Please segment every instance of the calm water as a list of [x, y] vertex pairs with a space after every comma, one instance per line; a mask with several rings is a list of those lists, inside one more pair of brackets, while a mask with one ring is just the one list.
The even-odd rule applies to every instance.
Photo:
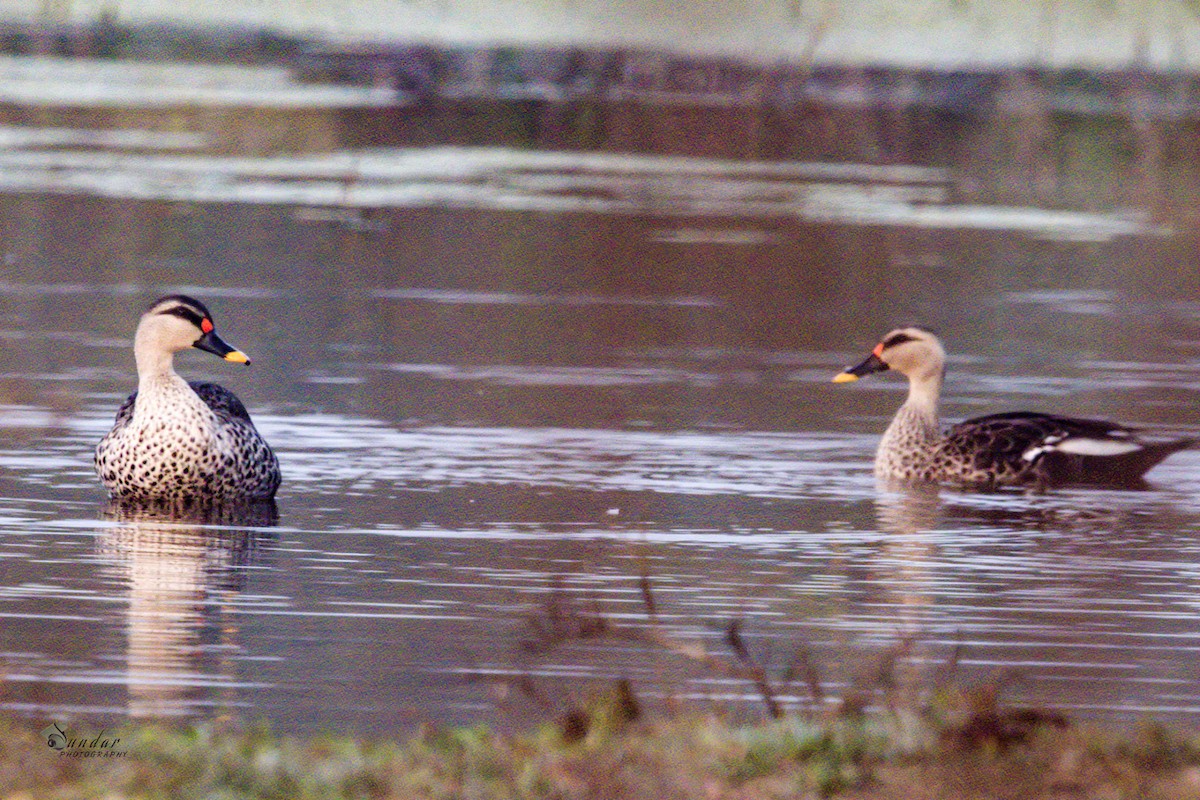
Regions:
[[[809, 648], [831, 695], [901, 638], [913, 637], [912, 669], [972, 682], [1012, 670], [1009, 698], [1129, 721], [1149, 715], [1196, 727], [1200, 718], [1200, 451], [1180, 453], [1153, 472], [1146, 491], [1067, 490], [1048, 494], [883, 491], [869, 474], [875, 441], [903, 394], [894, 375], [836, 387], [828, 379], [894, 325], [918, 320], [939, 329], [952, 354], [944, 413], [951, 418], [1022, 408], [1115, 418], [1165, 434], [1200, 434], [1200, 288], [1195, 235], [1114, 217], [1062, 218], [1038, 209], [997, 210], [911, 205], [861, 176], [741, 175], [655, 162], [579, 165], [571, 162], [488, 166], [488, 178], [438, 174], [394, 199], [338, 209], [289, 196], [248, 201], [142, 194], [117, 180], [104, 200], [79, 187], [0, 197], [0, 617], [1, 707], [37, 719], [237, 716], [272, 720], [279, 729], [400, 731], [427, 720], [511, 723], [549, 717], [613, 677], [628, 677], [646, 701], [757, 711], [754, 689], [622, 638], [528, 647], [548, 615], [599, 609], [617, 624], [645, 625], [641, 575], [654, 587], [658, 621], [676, 636], [723, 653], [723, 626], [738, 618], [754, 653], [780, 673], [798, 647]], [[246, 369], [191, 351], [176, 360], [186, 377], [218, 380], [238, 392], [284, 464], [277, 514], [208, 521], [133, 516], [110, 510], [90, 466], [91, 450], [135, 381], [130, 344], [138, 314], [159, 294], [188, 291], [211, 306], [221, 335], [253, 357]], [[803, 684], [780, 690], [791, 708], [811, 703]]]

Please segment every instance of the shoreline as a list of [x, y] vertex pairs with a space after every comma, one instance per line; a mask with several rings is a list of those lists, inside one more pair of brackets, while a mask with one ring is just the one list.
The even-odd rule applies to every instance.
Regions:
[[843, 797], [877, 800], [1008, 797], [1039, 798], [1132, 796], [1184, 800], [1200, 797], [1200, 739], [1147, 722], [1131, 730], [1075, 725], [1054, 712], [989, 708], [934, 721], [929, 710], [863, 714], [847, 708], [824, 718], [787, 717], [740, 726], [711, 715], [683, 715], [651, 720], [642, 718], [635, 698], [618, 688], [556, 721], [516, 734], [495, 733], [483, 725], [459, 728], [429, 727], [401, 740], [330, 733], [297, 737], [228, 721], [176, 726], [132, 722], [121, 727], [121, 746], [104, 757], [76, 758], [34, 733], [35, 724], [0, 718], [0, 795], [9, 798], [165, 798], [183, 796], [370, 798], [496, 797], [500, 798], [620, 797], [626, 800], [697, 797], [721, 799]]
[[576, 0], [570, 3], [524, 3], [519, 0], [397, 3], [386, 0], [355, 0], [335, 7], [267, 1], [218, 5], [192, 1], [128, 0], [118, 7], [93, 2], [51, 3], [28, 1], [7, 4], [8, 26], [42, 30], [44, 37], [67, 38], [76, 30], [93, 27], [110, 46], [119, 46], [121, 37], [136, 28], [158, 38], [158, 51], [168, 38], [189, 38], [188, 31], [208, 31], [190, 40], [188, 47], [203, 50], [204, 41], [270, 39], [323, 40], [337, 47], [418, 44], [471, 49], [497, 47], [517, 49], [562, 48], [664, 51], [681, 55], [728, 58], [760, 64], [830, 64], [952, 69], [981, 64], [997, 70], [1009, 67], [1200, 69], [1200, 16], [1182, 0], [1150, 4], [1099, 4], [1076, 0], [1051, 4], [1029, 4], [1014, 0], [994, 0], [984, 5], [935, 0], [903, 5], [887, 0], [843, 4], [831, 0], [713, 3], [668, 6], [631, 0]]

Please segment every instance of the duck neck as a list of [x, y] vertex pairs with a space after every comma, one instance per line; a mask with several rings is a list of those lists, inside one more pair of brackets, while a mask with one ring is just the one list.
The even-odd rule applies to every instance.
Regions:
[[942, 381], [941, 372], [937, 371], [921, 376], [911, 376], [908, 397], [896, 414], [880, 442], [880, 454], [890, 454], [919, 451], [935, 442], [939, 435], [939, 398]]
[[140, 325], [135, 336], [134, 349], [140, 389], [144, 389], [155, 383], [173, 378], [179, 379], [173, 368], [173, 352], [157, 345], [150, 334]]
[[927, 420], [931, 428], [936, 431], [939, 414], [939, 402], [943, 379], [943, 371], [939, 369], [910, 377], [908, 396], [903, 406], [916, 416]]

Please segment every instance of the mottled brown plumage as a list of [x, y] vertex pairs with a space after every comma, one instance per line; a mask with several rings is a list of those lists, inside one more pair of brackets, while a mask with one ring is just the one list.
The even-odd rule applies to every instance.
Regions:
[[909, 379], [909, 394], [882, 437], [875, 458], [875, 475], [888, 479], [989, 486], [1031, 484], [1044, 487], [1072, 483], [1127, 485], [1138, 482], [1144, 473], [1172, 453], [1192, 445], [1195, 439], [1143, 443], [1132, 429], [1111, 422], [1030, 412], [1001, 413], [967, 420], [942, 433], [939, 428], [938, 406], [945, 368], [945, 352], [936, 336], [920, 327], [906, 327], [889, 332], [864, 361], [834, 377], [835, 382], [849, 382], [869, 373], [894, 369]]

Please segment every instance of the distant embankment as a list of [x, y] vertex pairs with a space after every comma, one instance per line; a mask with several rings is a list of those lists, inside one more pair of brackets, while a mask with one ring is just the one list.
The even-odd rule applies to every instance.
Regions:
[[110, 29], [203, 27], [235, 32], [270, 31], [277, 37], [321, 38], [343, 42], [422, 42], [447, 47], [531, 47], [654, 50], [705, 56], [721, 55], [767, 62], [948, 68], [965, 65], [1112, 68], [1136, 66], [1171, 70], [1200, 68], [1200, 10], [1194, 0], [1155, 0], [1151, 2], [1079, 0], [796, 0], [694, 0], [684, 3], [661, 0], [346, 0], [334, 3], [305, 0], [68, 0], [4, 0], [1, 19], [24, 25], [84, 26], [103, 18]]
[[[952, 167], [961, 199], [1088, 208], [1136, 207], [1200, 215], [1200, 152], [1191, 144], [1200, 121], [1200, 70], [1193, 69], [1192, 40], [1154, 38], [1148, 21], [1128, 58], [1086, 59], [1026, 58], [1030, 53], [1059, 51], [1037, 38], [1062, 26], [1062, 11], [1029, 30], [1030, 47], [1003, 52], [1003, 36], [973, 59], [889, 58], [895, 46], [874, 60], [829, 57], [820, 29], [792, 57], [688, 52], [689, 48], [512, 42], [403, 43], [385, 36], [350, 40], [278, 32], [277, 28], [129, 24], [109, 17], [82, 23], [0, 25], [0, 123], [54, 127], [161, 130], [205, 134], [208, 150], [253, 155], [324, 151], [346, 148], [457, 145], [680, 155], [767, 161], [794, 160]], [[1180, 17], [1179, 37], [1191, 23]], [[1097, 42], [1111, 29], [1099, 25]]]

